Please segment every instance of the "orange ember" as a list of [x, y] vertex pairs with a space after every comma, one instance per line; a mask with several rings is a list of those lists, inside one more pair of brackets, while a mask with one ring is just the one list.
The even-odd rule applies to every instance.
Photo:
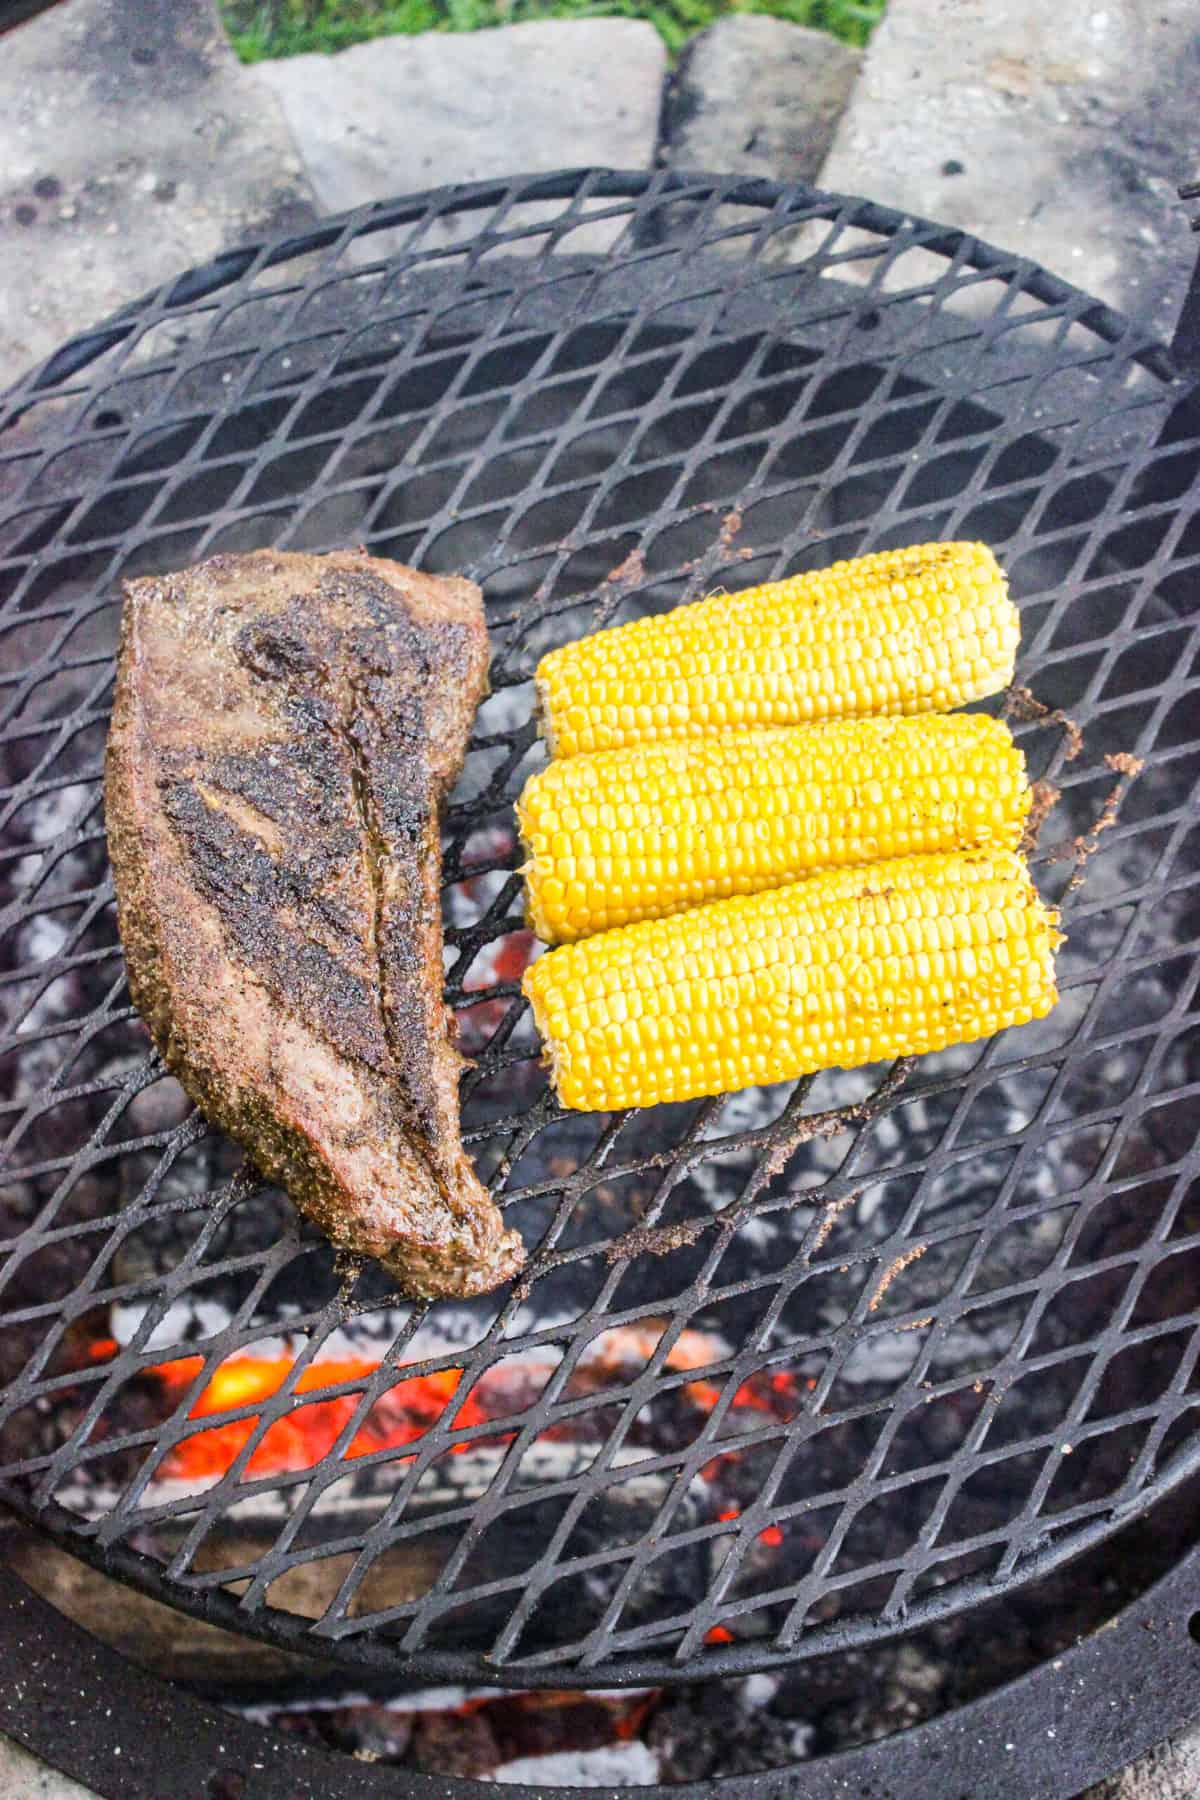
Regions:
[[[343, 1451], [347, 1459], [401, 1446], [419, 1439], [452, 1403], [463, 1373], [454, 1368], [399, 1380], [379, 1396]], [[270, 1425], [248, 1460], [247, 1473], [257, 1475], [311, 1468], [331, 1451], [360, 1404], [361, 1390], [308, 1402]], [[294, 1360], [286, 1357], [233, 1356], [218, 1368], [193, 1405], [188, 1417], [203, 1418], [266, 1400], [284, 1385]], [[160, 1469], [164, 1477], [199, 1478], [221, 1475], [231, 1466], [258, 1426], [258, 1414], [196, 1432], [174, 1447]], [[301, 1372], [292, 1388], [295, 1395], [313, 1394], [372, 1376], [379, 1366], [379, 1359], [352, 1359], [315, 1362]], [[203, 1369], [203, 1358], [189, 1357], [159, 1365], [150, 1372], [170, 1394], [188, 1386]], [[476, 1425], [490, 1417], [474, 1389], [453, 1420], [454, 1427]], [[451, 1447], [457, 1451], [470, 1447], [464, 1442]], [[550, 1368], [539, 1370], [543, 1382]]]
[[[772, 1524], [760, 1531], [758, 1535], [759, 1541], [771, 1547], [779, 1547], [783, 1541], [783, 1533], [777, 1525]], [[718, 1522], [729, 1522], [737, 1519], [741, 1516], [739, 1507], [731, 1506], [717, 1513], [716, 1518]]]
[[[797, 1412], [797, 1384], [795, 1378], [786, 1371], [757, 1372], [740, 1384], [733, 1394], [732, 1407], [761, 1411], [786, 1421]], [[722, 1389], [711, 1381], [700, 1380], [688, 1384], [684, 1390], [693, 1403], [707, 1411], [713, 1411], [721, 1397]]]
[[464, 982], [464, 991], [476, 991], [488, 988], [496, 984], [519, 981], [530, 963], [535, 945], [534, 933], [527, 930], [520, 930], [509, 934], [492, 945], [484, 968], [472, 967]]
[[[374, 1400], [341, 1452], [346, 1459], [399, 1448], [417, 1441], [454, 1406], [451, 1424], [456, 1430], [482, 1426], [524, 1411], [544, 1389], [555, 1364], [533, 1362], [521, 1365], [501, 1364], [482, 1373], [460, 1404], [455, 1402], [464, 1371], [457, 1367], [397, 1378]], [[349, 1357], [315, 1361], [303, 1369], [292, 1384], [288, 1414], [271, 1423], [256, 1443], [245, 1467], [251, 1477], [311, 1469], [335, 1448], [362, 1406], [362, 1385], [381, 1367], [379, 1358]], [[188, 1419], [200, 1421], [265, 1402], [285, 1387], [295, 1358], [241, 1353], [231, 1356], [215, 1370], [190, 1407]], [[567, 1383], [566, 1396], [602, 1391], [606, 1386], [627, 1381], [653, 1355], [665, 1328], [650, 1320], [644, 1324], [615, 1327], [596, 1338]], [[169, 1451], [156, 1473], [160, 1478], [209, 1479], [225, 1475], [257, 1431], [261, 1414], [251, 1411], [244, 1417], [199, 1427]], [[789, 1419], [797, 1408], [797, 1383], [784, 1371], [755, 1374], [736, 1389], [731, 1405]], [[666, 1367], [677, 1371], [699, 1370], [721, 1359], [720, 1343], [699, 1330], [681, 1332], [665, 1359]], [[205, 1369], [202, 1356], [188, 1356], [159, 1364], [146, 1371], [168, 1400], [174, 1403]], [[690, 1405], [711, 1412], [723, 1393], [716, 1383], [698, 1378], [677, 1391]], [[448, 1447], [457, 1454], [486, 1442], [500, 1448], [512, 1435], [493, 1431], [484, 1439], [464, 1439]], [[703, 1472], [708, 1479], [739, 1454], [732, 1445], [707, 1464]], [[546, 1427], [543, 1438], [578, 1435], [579, 1421]], [[94, 1343], [91, 1356], [102, 1361], [119, 1350], [113, 1339]], [[761, 1536], [774, 1543], [772, 1526]]]
[[705, 1635], [705, 1642], [712, 1644], [727, 1644], [735, 1641], [732, 1632], [723, 1626], [718, 1625], [711, 1628]]
[[[455, 1019], [455, 1028], [460, 1047], [467, 1054], [476, 1053], [486, 1045], [507, 1015], [511, 1001], [503, 997], [488, 996], [497, 985], [518, 983], [532, 959], [535, 943], [533, 933], [520, 929], [487, 946], [473, 961], [464, 981], [464, 999]], [[478, 888], [478, 884], [467, 883], [468, 891]]]

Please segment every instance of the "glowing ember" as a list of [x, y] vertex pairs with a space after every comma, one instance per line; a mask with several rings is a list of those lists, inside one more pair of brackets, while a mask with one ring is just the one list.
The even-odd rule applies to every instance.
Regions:
[[[477, 954], [463, 982], [464, 995], [485, 994], [499, 985], [519, 983], [533, 957], [536, 942], [531, 931], [519, 930], [492, 941]], [[459, 1046], [466, 1054], [476, 1054], [485, 1047], [504, 1020], [512, 1003], [510, 998], [500, 996], [490, 998], [464, 999], [456, 1015], [456, 1029]]]
[[[785, 1370], [759, 1371], [738, 1386], [732, 1398], [730, 1410], [760, 1412], [786, 1424], [800, 1411], [802, 1387], [810, 1389], [815, 1385], [810, 1379], [802, 1383]], [[720, 1400], [722, 1390], [709, 1381], [690, 1383], [684, 1391], [696, 1406], [711, 1412]], [[715, 1482], [722, 1471], [738, 1459], [739, 1452], [734, 1446], [722, 1451], [705, 1464], [700, 1472], [705, 1481]]]
[[[786, 1420], [794, 1416], [798, 1408], [798, 1387], [794, 1378], [784, 1370], [756, 1373], [742, 1383], [733, 1394], [732, 1406], [739, 1408], [749, 1408]], [[685, 1391], [695, 1404], [710, 1412], [719, 1401], [722, 1390], [710, 1382], [700, 1381], [690, 1384]]]
[[[758, 1541], [772, 1548], [781, 1546], [783, 1542], [783, 1532], [777, 1525], [769, 1525], [758, 1533]], [[738, 1506], [726, 1508], [716, 1514], [718, 1522], [727, 1522], [738, 1519], [741, 1515]]]
[[[373, 1401], [339, 1452], [347, 1460], [414, 1444], [449, 1412], [448, 1425], [458, 1431], [491, 1425], [527, 1411], [541, 1395], [556, 1365], [553, 1361], [523, 1362], [513, 1358], [482, 1372], [459, 1403], [463, 1369], [454, 1367], [414, 1376], [397, 1369], [395, 1379]], [[189, 1406], [188, 1420], [207, 1421], [170, 1449], [154, 1473], [157, 1479], [211, 1480], [227, 1473], [259, 1428], [260, 1412], [231, 1420], [221, 1415], [262, 1405], [286, 1387], [294, 1369], [295, 1356], [238, 1353], [218, 1366]], [[249, 1457], [245, 1472], [252, 1477], [310, 1469], [335, 1450], [362, 1407], [363, 1386], [382, 1367], [379, 1357], [347, 1356], [314, 1361], [297, 1374], [288, 1392], [289, 1412], [268, 1425]], [[604, 1331], [588, 1346], [564, 1388], [564, 1398], [597, 1393], [631, 1379], [655, 1353], [665, 1328], [655, 1320]], [[761, 1371], [738, 1385], [729, 1407], [788, 1421], [799, 1408], [800, 1384], [784, 1370]], [[664, 1360], [665, 1368], [680, 1372], [710, 1367], [727, 1353], [720, 1341], [701, 1331], [686, 1330], [675, 1340]], [[196, 1354], [164, 1362], [145, 1371], [168, 1403], [175, 1404], [204, 1371], [204, 1359]], [[709, 1379], [688, 1381], [660, 1403], [712, 1412], [724, 1389]], [[538, 1436], [547, 1440], [589, 1437], [597, 1427], [586, 1413], [546, 1427]], [[478, 1438], [462, 1438], [447, 1447], [452, 1455], [487, 1447], [498, 1450], [511, 1441], [511, 1432], [491, 1429]], [[708, 1481], [740, 1454], [732, 1444], [703, 1467]], [[91, 1345], [91, 1360], [104, 1361], [119, 1353], [119, 1343], [108, 1337]], [[770, 1545], [782, 1541], [777, 1527], [769, 1527], [759, 1536]], [[738, 1517], [736, 1508], [719, 1517]]]
[[[452, 1403], [462, 1376], [460, 1368], [400, 1380], [379, 1396], [343, 1451], [347, 1459], [405, 1445], [421, 1437]], [[248, 1474], [301, 1470], [313, 1466], [331, 1451], [361, 1403], [361, 1390], [311, 1401], [270, 1425], [248, 1461]], [[269, 1399], [285, 1384], [294, 1362], [288, 1357], [233, 1356], [218, 1368], [189, 1411], [189, 1418], [204, 1418]], [[203, 1478], [225, 1473], [258, 1427], [258, 1414], [201, 1430], [176, 1445], [160, 1467], [163, 1478]], [[313, 1394], [372, 1376], [379, 1367], [378, 1358], [319, 1361], [302, 1370], [292, 1389], [296, 1395]], [[149, 1372], [170, 1396], [187, 1387], [203, 1369], [203, 1358], [189, 1357], [159, 1365]], [[451, 1423], [456, 1427], [482, 1423], [492, 1416], [484, 1406], [485, 1377], [468, 1396]], [[550, 1371], [546, 1366], [538, 1371], [543, 1384]], [[451, 1447], [458, 1452], [470, 1446], [464, 1443]]]
[[487, 946], [487, 953], [477, 956], [464, 982], [464, 991], [482, 991], [500, 983], [518, 982], [531, 961], [535, 943], [533, 932], [520, 930], [497, 939]]

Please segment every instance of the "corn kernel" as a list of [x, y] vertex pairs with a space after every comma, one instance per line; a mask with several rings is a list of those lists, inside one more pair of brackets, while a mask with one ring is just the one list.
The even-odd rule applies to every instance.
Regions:
[[[1057, 1000], [1053, 953], [1060, 940], [1056, 914], [1039, 900], [1022, 857], [1006, 849], [901, 858], [868, 867], [837, 868], [758, 895], [722, 900], [667, 919], [644, 921], [549, 952], [527, 970], [523, 986], [548, 1049], [558, 1096], [563, 1106], [593, 1110], [675, 1101], [796, 1077], [814, 1070], [930, 1051], [977, 1038], [1048, 1013]], [[597, 991], [626, 1000], [626, 1018], [590, 1012], [583, 996]], [[925, 926], [947, 920], [985, 923], [984, 938], [955, 929], [948, 944], [939, 928], [926, 941]], [[886, 908], [878, 926], [863, 913], [864, 899]], [[746, 948], [745, 962], [730, 957], [731, 943]]]
[[929, 543], [871, 555], [731, 595], [725, 594], [586, 637], [543, 656], [535, 675], [542, 725], [554, 756], [568, 756], [640, 741], [712, 733], [758, 722], [780, 725], [878, 713], [941, 712], [1005, 687], [1011, 680], [1020, 624], [992, 552], [979, 543]]
[[[529, 778], [517, 806], [528, 857], [525, 867], [530, 924], [548, 942], [563, 942], [636, 920], [669, 915], [706, 901], [783, 885], [822, 868], [962, 848], [1015, 848], [1031, 803], [1023, 760], [1005, 725], [984, 715], [950, 714], [917, 718], [882, 717], [779, 729], [745, 729], [715, 738], [645, 744], [558, 761]], [[609, 799], [598, 811], [623, 823], [589, 825], [578, 797], [599, 783]], [[931, 944], [946, 928], [930, 901]], [[569, 816], [581, 821], [572, 830], [560, 829]]]

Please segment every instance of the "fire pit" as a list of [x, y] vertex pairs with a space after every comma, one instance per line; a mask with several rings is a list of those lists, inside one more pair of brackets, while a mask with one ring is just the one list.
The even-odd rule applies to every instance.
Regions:
[[[1145, 1655], [1135, 1595], [1165, 1574], [1176, 1612], [1153, 1693], [1114, 1742], [1082, 1729], [1064, 1795], [1186, 1716], [1164, 1700], [1195, 1674], [1188, 1512], [1170, 1503], [1199, 1465], [1196, 941], [1200, 940], [1198, 639], [1200, 404], [1165, 352], [1107, 309], [1017, 257], [866, 203], [749, 181], [577, 173], [443, 191], [333, 220], [303, 238], [230, 253], [69, 344], [0, 404], [1, 994], [0, 1491], [11, 1510], [95, 1566], [213, 1624], [345, 1667], [347, 1680], [589, 1690], [740, 1678], [937, 1633], [951, 1662], [1034, 1584], [1149, 1520], [1116, 1601]], [[1063, 1001], [1050, 1019], [979, 1047], [639, 1114], [565, 1115], [552, 1104], [518, 982], [533, 948], [522, 922], [511, 801], [537, 756], [529, 676], [542, 650], [586, 629], [864, 551], [935, 537], [983, 537], [1001, 554], [1023, 614], [1023, 648], [1008, 711], [1042, 788], [1038, 885], [1064, 908]], [[447, 997], [474, 1065], [463, 1082], [466, 1141], [531, 1254], [518, 1285], [472, 1304], [406, 1305], [376, 1270], [341, 1262], [186, 1104], [127, 1002], [104, 845], [100, 778], [122, 578], [264, 544], [320, 550], [352, 542], [436, 572], [467, 571], [488, 595], [493, 681], [446, 824]], [[970, 1776], [955, 1757], [921, 1791], [985, 1794], [1014, 1715], [995, 1713]], [[1041, 1660], [1000, 1658], [977, 1642], [978, 1691]], [[1115, 1610], [1094, 1585], [1065, 1642]], [[750, 1767], [801, 1753], [794, 1730]], [[788, 1792], [829, 1793], [817, 1762]], [[880, 1729], [863, 1718], [827, 1747]]]

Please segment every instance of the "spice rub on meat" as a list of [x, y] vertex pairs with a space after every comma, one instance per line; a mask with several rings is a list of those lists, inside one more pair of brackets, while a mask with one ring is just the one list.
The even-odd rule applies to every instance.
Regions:
[[131, 994], [166, 1062], [209, 1118], [231, 1134], [338, 1246], [379, 1259], [407, 1292], [418, 1296], [469, 1295], [498, 1285], [522, 1264], [522, 1248], [477, 1177], [460, 1139], [457, 1055], [442, 998], [439, 803], [459, 768], [488, 669], [487, 637], [478, 587], [350, 552], [320, 556], [263, 551], [218, 557], [182, 573], [128, 583], [106, 774], [107, 829]]

